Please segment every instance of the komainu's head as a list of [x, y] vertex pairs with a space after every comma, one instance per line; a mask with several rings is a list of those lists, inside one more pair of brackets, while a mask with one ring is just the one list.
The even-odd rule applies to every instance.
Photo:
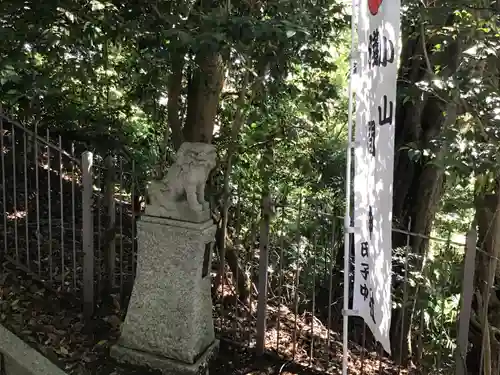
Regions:
[[216, 156], [217, 158], [215, 147], [211, 144], [195, 142], [184, 142], [180, 147], [177, 153], [176, 164], [181, 165], [191, 165], [197, 167], [202, 167], [209, 173], [216, 165]]

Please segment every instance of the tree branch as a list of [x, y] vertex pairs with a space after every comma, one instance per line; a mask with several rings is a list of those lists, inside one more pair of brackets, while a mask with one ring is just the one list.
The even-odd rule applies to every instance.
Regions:
[[180, 114], [180, 97], [182, 89], [182, 84], [184, 61], [184, 53], [179, 53], [175, 58], [175, 59], [172, 63], [172, 73], [169, 78], [168, 91], [168, 102], [167, 106], [168, 114], [168, 122], [172, 132], [172, 138], [174, 149], [178, 150], [183, 141], [182, 128]]

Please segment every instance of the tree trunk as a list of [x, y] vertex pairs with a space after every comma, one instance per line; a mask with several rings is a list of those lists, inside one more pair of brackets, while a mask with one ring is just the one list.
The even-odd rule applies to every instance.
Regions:
[[[427, 236], [430, 234], [432, 225], [444, 187], [444, 169], [439, 165], [446, 152], [446, 146], [433, 143], [440, 135], [443, 127], [454, 124], [457, 116], [457, 107], [455, 96], [447, 103], [431, 93], [423, 93], [420, 100], [406, 101], [403, 96], [397, 106], [393, 206], [393, 220], [396, 227], [407, 230], [407, 223], [411, 220], [411, 231]], [[423, 33], [414, 38], [407, 40], [404, 44], [402, 55], [403, 64], [399, 73], [400, 91], [404, 91], [406, 85], [414, 86], [417, 81], [430, 79], [433, 74], [429, 65], [433, 61], [426, 61], [427, 48]], [[408, 289], [410, 299], [405, 307], [393, 310], [391, 333], [392, 355], [397, 360], [406, 363], [411, 353], [411, 341], [409, 337], [414, 310], [415, 301], [418, 297], [418, 289]], [[419, 260], [410, 266], [413, 270], [420, 270], [429, 242], [422, 237], [412, 236], [410, 243], [410, 252], [416, 255]], [[393, 282], [394, 290], [398, 297], [401, 298], [403, 288], [404, 266], [400, 264], [394, 264], [394, 272], [397, 276]], [[437, 156], [435, 160], [422, 156], [417, 160], [412, 159], [408, 149], [401, 146], [412, 145], [418, 150], [431, 149]], [[459, 56], [458, 49], [450, 47], [448, 56], [449, 76], [455, 72]], [[405, 234], [393, 233], [393, 249], [406, 247], [407, 238]]]
[[[182, 128], [180, 113], [180, 98], [182, 90], [182, 84], [184, 61], [184, 53], [180, 53], [174, 60], [172, 63], [172, 73], [169, 79], [168, 90], [168, 121], [171, 132], [172, 139], [174, 150], [177, 151], [182, 143], [183, 139]], [[169, 142], [167, 137], [165, 143]]]
[[196, 62], [198, 66], [194, 71], [190, 79], [188, 89], [188, 102], [186, 119], [183, 131], [184, 141], [191, 142], [198, 142], [211, 143], [214, 129], [214, 125], [217, 113], [220, 95], [223, 85], [223, 63], [222, 58], [219, 53], [210, 51], [205, 46], [198, 54], [196, 58]]
[[498, 354], [500, 350], [500, 315], [498, 311], [500, 307], [500, 301], [496, 293], [495, 287], [500, 271], [497, 259], [500, 254], [500, 220], [499, 216], [500, 208], [500, 181], [498, 181], [495, 194], [484, 194], [476, 198], [476, 218], [478, 225], [478, 246], [482, 251], [478, 252], [476, 257], [475, 286], [475, 300], [473, 306], [474, 310], [471, 319], [471, 325], [470, 340], [473, 347], [467, 357], [467, 363], [472, 371], [473, 367], [485, 370], [478, 374], [498, 374], [500, 369]]
[[[239, 262], [238, 253], [239, 249], [237, 249], [230, 238], [226, 235], [225, 241], [224, 236], [225, 232], [222, 227], [219, 227], [216, 232], [216, 240], [215, 245], [219, 255], [219, 259], [223, 259], [221, 255], [221, 250], [225, 243], [225, 253], [224, 257], [232, 273], [236, 285], [238, 298], [242, 301], [247, 301], [250, 295], [251, 289], [250, 279], [241, 267]], [[213, 289], [213, 293], [215, 293], [223, 279], [215, 279]]]
[[[230, 190], [230, 181], [232, 170], [233, 161], [236, 156], [238, 145], [238, 138], [245, 119], [244, 108], [250, 81], [250, 72], [248, 69], [245, 73], [241, 89], [236, 102], [236, 109], [233, 121], [231, 127], [230, 137], [226, 155], [226, 168], [224, 172], [223, 190], [222, 219], [222, 238], [228, 238], [227, 233], [231, 193]], [[250, 103], [256, 94], [261, 94], [263, 91], [263, 81], [265, 73], [263, 69], [258, 79], [253, 82], [250, 92]], [[224, 271], [224, 261], [226, 254], [226, 242], [222, 241], [219, 248], [221, 262], [219, 271], [216, 277], [215, 284], [219, 285], [222, 279]]]

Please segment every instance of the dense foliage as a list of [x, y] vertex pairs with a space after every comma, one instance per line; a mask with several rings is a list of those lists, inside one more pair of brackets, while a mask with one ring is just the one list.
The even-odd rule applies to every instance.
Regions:
[[[301, 281], [300, 305], [324, 304], [316, 309], [326, 311], [328, 302], [335, 301], [337, 322], [341, 317], [342, 275], [342, 241], [330, 241], [341, 236], [340, 222], [332, 218], [343, 213], [347, 114], [347, 89], [349, 48], [349, 4], [338, 1], [260, 0], [127, 2], [109, 1], [33, 1], [3, 0], [0, 12], [0, 102], [4, 110], [31, 130], [45, 131], [78, 142], [78, 150], [93, 149], [97, 155], [122, 154], [129, 165], [134, 160], [141, 183], [163, 173], [182, 140], [212, 142], [217, 146], [220, 162], [212, 180], [210, 193], [224, 238], [235, 241], [234, 249], [222, 240], [230, 257], [239, 241], [247, 245], [235, 258], [255, 260], [259, 221], [270, 219], [275, 250], [271, 255], [273, 268], [270, 282], [285, 303], [288, 289], [298, 288], [299, 269]], [[490, 321], [491, 333], [500, 329], [500, 321], [495, 317], [498, 300], [476, 299], [495, 287], [497, 270], [487, 274], [488, 264], [499, 255], [498, 226], [490, 230], [495, 208], [500, 205], [500, 176], [498, 172], [500, 143], [500, 1], [441, 1], [403, 2], [403, 43], [398, 85], [394, 212], [395, 226], [425, 235], [436, 234], [449, 239], [438, 246], [420, 237], [394, 236], [395, 282], [394, 323], [406, 316], [407, 324], [393, 326], [394, 357], [435, 366], [453, 362], [459, 296], [461, 291], [463, 248], [450, 245], [452, 239], [468, 230], [474, 218], [479, 234], [479, 257], [475, 281], [474, 322]], [[472, 360], [480, 361], [480, 347], [497, 354], [500, 342], [494, 333], [484, 344], [484, 324], [471, 324]], [[273, 216], [260, 209], [260, 198], [273, 197]], [[435, 364], [436, 345], [448, 348]], [[242, 274], [256, 280], [256, 272], [242, 268]], [[496, 374], [499, 365], [494, 358], [489, 365]], [[410, 281], [407, 288], [399, 288], [408, 274]], [[409, 334], [417, 328], [421, 335]]]

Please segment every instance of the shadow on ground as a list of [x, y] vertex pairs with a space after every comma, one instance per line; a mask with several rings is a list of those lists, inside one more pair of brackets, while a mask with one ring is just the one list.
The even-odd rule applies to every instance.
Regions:
[[[124, 311], [115, 300], [115, 306], [103, 309], [98, 313], [90, 324], [85, 322], [81, 313], [81, 306], [73, 304], [44, 287], [34, 280], [30, 280], [26, 275], [4, 264], [0, 269], [0, 323], [69, 374], [74, 375], [155, 375], [161, 373], [143, 368], [119, 365], [109, 357], [109, 350], [118, 337]], [[273, 374], [290, 375], [294, 374], [315, 375], [320, 373], [280, 359], [272, 355], [268, 355], [257, 357], [252, 350], [223, 341], [220, 346], [219, 355], [210, 367], [210, 375], [269, 375]]]
[[[220, 347], [219, 355], [215, 361], [211, 363], [210, 370], [210, 375], [299, 375], [320, 375], [321, 373], [306, 369], [293, 363], [280, 360], [274, 356], [268, 355], [257, 357], [252, 351], [235, 346], [223, 341]], [[91, 372], [92, 374], [103, 375], [161, 375], [160, 371], [150, 370], [144, 368], [129, 366], [123, 366], [108, 358], [101, 360], [101, 364]]]

